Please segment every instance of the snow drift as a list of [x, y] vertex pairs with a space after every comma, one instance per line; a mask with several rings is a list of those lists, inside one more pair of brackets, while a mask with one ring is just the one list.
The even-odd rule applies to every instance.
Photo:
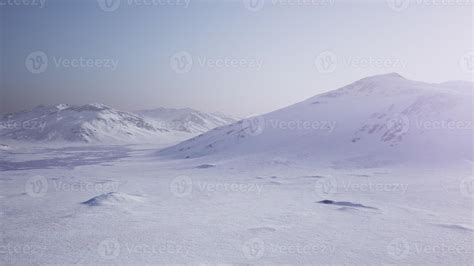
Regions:
[[143, 202], [142, 196], [127, 194], [128, 193], [110, 192], [109, 193], [103, 194], [100, 195], [92, 198], [84, 202], [82, 202], [82, 204], [93, 207], [95, 206], [114, 205], [121, 205], [129, 203]]

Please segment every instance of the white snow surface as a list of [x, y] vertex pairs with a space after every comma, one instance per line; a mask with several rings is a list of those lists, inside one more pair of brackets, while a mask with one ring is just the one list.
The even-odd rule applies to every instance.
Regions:
[[[474, 260], [474, 226], [473, 217], [474, 189], [472, 154], [462, 153], [472, 146], [471, 135], [467, 138], [463, 129], [432, 131], [415, 127], [382, 126], [390, 115], [404, 114], [411, 120], [419, 116], [434, 119], [469, 119], [464, 110], [471, 94], [468, 83], [430, 84], [408, 81], [394, 74], [363, 79], [337, 91], [330, 92], [264, 116], [266, 121], [272, 119], [335, 120], [338, 125], [332, 133], [315, 130], [287, 130], [269, 126], [250, 131], [239, 122], [212, 130], [200, 137], [166, 149], [171, 143], [156, 143], [114, 144], [61, 142], [40, 143], [18, 141], [0, 150], [0, 265], [66, 265], [71, 264], [94, 265], [162, 265], [179, 264], [202, 265], [212, 264], [263, 265], [297, 264], [314, 265], [367, 265], [393, 264], [416, 265], [471, 265]], [[424, 163], [414, 157], [406, 157], [414, 152], [424, 158]], [[63, 105], [61, 112], [76, 112]], [[428, 157], [429, 152], [436, 152], [435, 156]], [[438, 153], [442, 147], [446, 155]]]
[[[1, 242], [0, 265], [59, 264], [122, 264], [127, 265], [162, 264], [305, 264], [309, 265], [330, 264], [358, 264], [471, 265], [473, 260], [473, 220], [472, 163], [463, 161], [449, 167], [409, 168], [399, 167], [353, 168], [326, 168], [282, 157], [252, 156], [216, 162], [205, 158], [167, 160], [155, 156], [156, 147], [126, 146], [87, 146], [81, 147], [16, 149], [0, 154], [0, 230]], [[326, 200], [334, 204], [319, 203]]]

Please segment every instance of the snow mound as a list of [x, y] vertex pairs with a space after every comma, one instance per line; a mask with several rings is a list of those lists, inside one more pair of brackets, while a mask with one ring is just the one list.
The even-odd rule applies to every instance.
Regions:
[[347, 207], [363, 208], [370, 209], [377, 209], [377, 208], [357, 203], [343, 201], [339, 202], [331, 200], [323, 200], [318, 202], [318, 203], [328, 205], [333, 205]]
[[10, 146], [9, 146], [5, 144], [0, 144], [0, 150], [10, 150], [11, 149]]
[[109, 193], [100, 195], [92, 198], [84, 202], [82, 202], [82, 204], [90, 206], [94, 206], [115, 205], [120, 205], [124, 204], [131, 203], [143, 202], [143, 198], [141, 196], [126, 194], [127, 193], [111, 192]]
[[467, 226], [459, 224], [434, 224], [435, 226], [444, 228], [451, 229], [455, 230], [462, 231], [474, 232], [474, 230], [471, 228]]
[[213, 164], [212, 164], [203, 164], [198, 166], [195, 168], [200, 169], [204, 169], [213, 168], [217, 166]]

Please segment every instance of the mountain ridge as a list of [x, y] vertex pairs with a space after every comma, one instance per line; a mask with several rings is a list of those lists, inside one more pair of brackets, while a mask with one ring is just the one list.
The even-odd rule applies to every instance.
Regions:
[[[60, 104], [52, 105], [40, 105], [31, 109], [3, 115], [0, 119], [0, 138], [5, 140], [26, 141], [67, 142], [92, 143], [148, 142], [158, 140], [186, 139], [196, 135], [207, 128], [192, 127], [193, 130], [184, 131], [164, 123], [160, 123], [156, 120], [145, 117], [139, 114], [119, 110], [101, 103], [92, 103], [81, 105]], [[218, 121], [207, 121], [208, 116], [204, 113], [189, 109], [202, 115], [201, 122], [209, 127], [219, 126], [232, 121], [223, 119]], [[168, 109], [171, 114], [179, 109]], [[175, 119], [174, 124], [181, 123]], [[181, 109], [181, 113], [187, 109]]]

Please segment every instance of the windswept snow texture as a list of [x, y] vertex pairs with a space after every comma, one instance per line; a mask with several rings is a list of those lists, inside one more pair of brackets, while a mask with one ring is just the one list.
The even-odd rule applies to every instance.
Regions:
[[240, 121], [231, 125], [218, 128], [172, 147], [163, 150], [160, 154], [177, 158], [194, 158], [209, 155], [223, 157], [261, 153], [283, 154], [288, 157], [313, 161], [327, 161], [340, 168], [356, 166], [367, 167], [375, 167], [393, 163], [423, 161], [427, 162], [463, 159], [472, 160], [471, 144], [472, 132], [472, 101], [473, 83], [463, 82], [451, 82], [439, 84], [432, 84], [408, 80], [397, 74], [389, 74], [365, 78], [342, 88], [316, 96], [297, 104], [254, 118]]
[[188, 108], [179, 109], [165, 108], [156, 108], [158, 109], [147, 110], [136, 112], [146, 118], [152, 120], [155, 124], [168, 129], [187, 133], [196, 134], [203, 133], [215, 128], [236, 122], [236, 119], [233, 118], [220, 113], [206, 113]]
[[[61, 265], [70, 264], [93, 265], [196, 265], [200, 264], [223, 265], [279, 265], [284, 264], [321, 265], [471, 265], [474, 258], [472, 209], [474, 192], [472, 188], [472, 163], [460, 162], [457, 167], [350, 169], [325, 168], [306, 163], [267, 156], [259, 158], [242, 158], [222, 161], [210, 168], [195, 167], [211, 163], [208, 157], [189, 159], [163, 160], [154, 156], [155, 147], [146, 148], [127, 145], [129, 156], [102, 146], [110, 155], [122, 158], [102, 158], [101, 162], [87, 160], [100, 150], [91, 145], [85, 145], [83, 151], [78, 152], [70, 168], [61, 166], [15, 170], [10, 168], [0, 170], [0, 265]], [[18, 164], [26, 164], [37, 159], [56, 161], [77, 151], [65, 149], [19, 149], [12, 147], [6, 158]]]

